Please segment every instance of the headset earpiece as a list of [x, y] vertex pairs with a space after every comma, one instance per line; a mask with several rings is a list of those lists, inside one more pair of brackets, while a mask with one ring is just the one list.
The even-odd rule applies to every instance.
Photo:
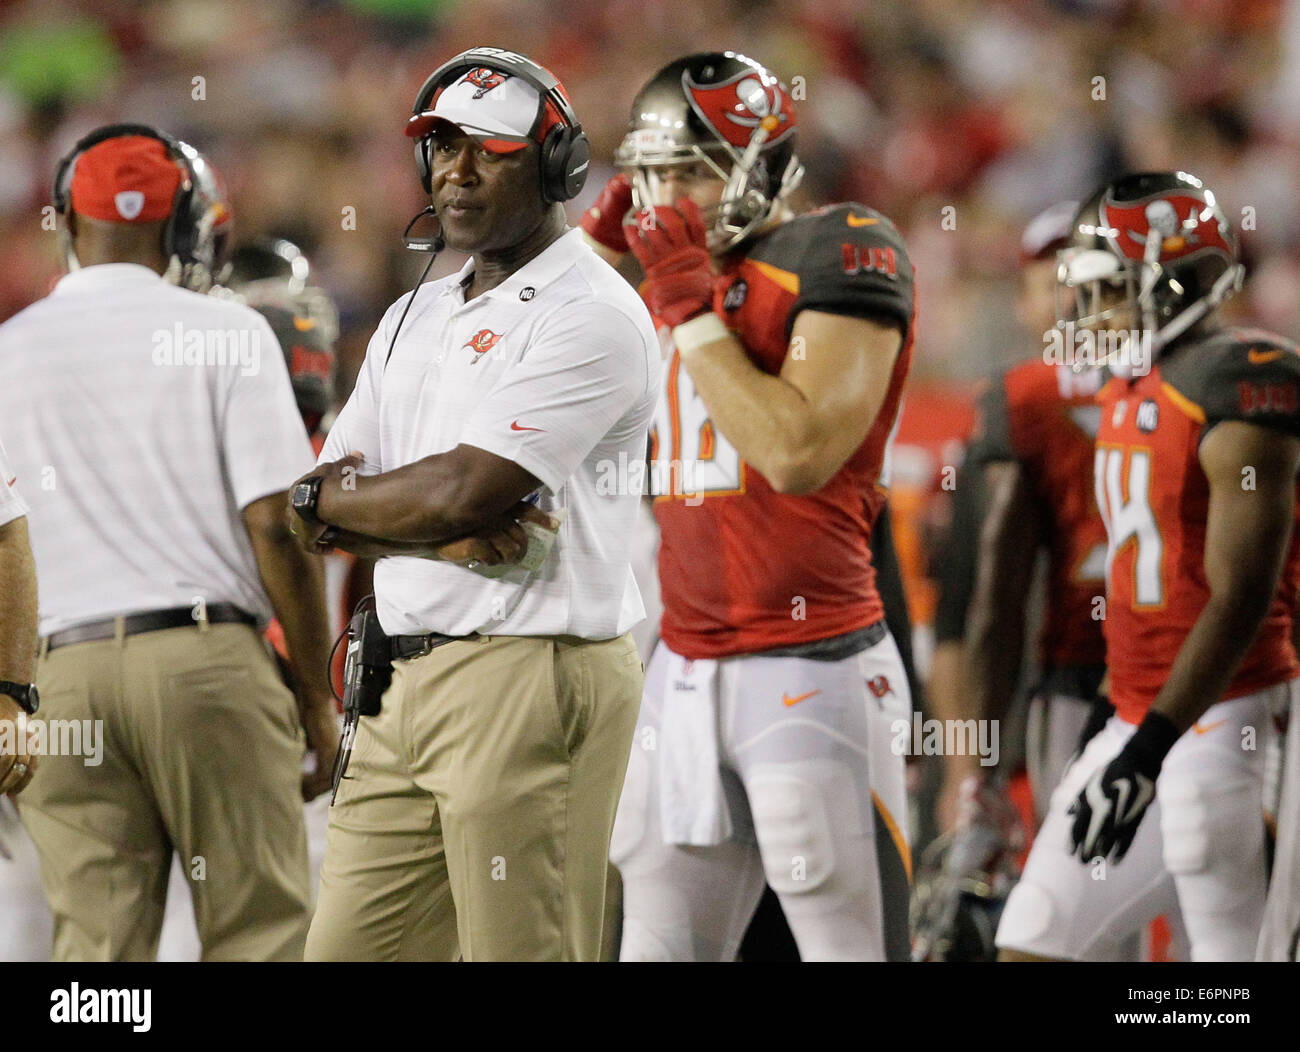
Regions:
[[548, 203], [563, 202], [578, 196], [585, 182], [589, 156], [589, 144], [581, 128], [559, 125], [552, 129], [541, 144], [540, 153], [541, 178], [544, 196]]
[[163, 144], [172, 160], [182, 170], [182, 177], [173, 198], [172, 206], [162, 232], [162, 248], [168, 259], [177, 255], [183, 264], [192, 260], [201, 216], [193, 215], [197, 180], [194, 169], [177, 139], [150, 126], [130, 123], [122, 123], [102, 127], [81, 138], [60, 161], [56, 171], [52, 192], [53, 203], [58, 214], [66, 218], [71, 209], [71, 185], [78, 157], [90, 148], [110, 139], [128, 136], [141, 136], [155, 139]]
[[416, 168], [422, 186], [426, 194], [431, 194], [431, 165], [429, 153], [431, 142], [431, 137], [427, 135], [416, 140], [414, 146]]

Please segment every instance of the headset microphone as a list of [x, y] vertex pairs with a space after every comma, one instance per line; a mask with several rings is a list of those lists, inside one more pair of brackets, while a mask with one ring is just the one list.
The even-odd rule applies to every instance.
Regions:
[[413, 251], [437, 254], [444, 250], [446, 246], [439, 220], [437, 232], [431, 237], [410, 237], [410, 231], [423, 219], [428, 216], [437, 217], [437, 212], [433, 205], [427, 206], [409, 222], [403, 233], [402, 238], [406, 248]]

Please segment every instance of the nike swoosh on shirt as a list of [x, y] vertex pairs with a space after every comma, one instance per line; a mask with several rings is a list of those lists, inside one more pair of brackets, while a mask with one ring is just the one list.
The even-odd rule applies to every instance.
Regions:
[[1264, 351], [1252, 350], [1248, 351], [1248, 359], [1251, 364], [1265, 364], [1276, 360], [1282, 357], [1285, 352], [1279, 349], [1278, 350]]
[[783, 692], [782, 699], [785, 706], [790, 707], [808, 698], [820, 693], [819, 689], [793, 697], [790, 697]]
[[875, 218], [858, 216], [850, 213], [846, 216], [847, 224], [851, 227], [862, 227], [875, 224], [879, 221]]
[[1194, 730], [1198, 735], [1202, 735], [1227, 722], [1227, 717], [1204, 726], [1198, 721], [1194, 726]]
[[530, 431], [543, 432], [544, 429], [534, 427], [522, 426], [515, 420], [511, 425], [511, 429], [515, 431]]

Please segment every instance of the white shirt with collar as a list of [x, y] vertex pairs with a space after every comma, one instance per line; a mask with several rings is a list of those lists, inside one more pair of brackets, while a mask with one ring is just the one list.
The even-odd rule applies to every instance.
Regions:
[[269, 324], [252, 309], [173, 286], [143, 265], [105, 263], [63, 276], [52, 292], [0, 326], [0, 418], [4, 423], [10, 461], [30, 509], [28, 524], [39, 579], [40, 634], [132, 612], [230, 601], [265, 621], [272, 616], [240, 511], [257, 499], [283, 491], [314, 462], [281, 351]]
[[572, 635], [590, 639], [614, 638], [645, 618], [630, 564], [650, 423], [659, 390], [660, 353], [651, 318], [636, 291], [587, 247], [577, 229], [567, 232], [501, 284], [465, 303], [464, 288], [473, 271], [472, 259], [459, 273], [418, 288], [389, 358], [395, 326], [411, 294], [391, 305], [370, 343], [354, 392], [332, 428], [319, 460], [324, 464], [358, 450], [365, 458], [362, 475], [389, 471], [465, 443], [513, 461], [543, 482], [539, 508], [566, 511], [554, 548], [537, 572], [515, 569], [495, 581], [452, 563], [406, 557], [382, 558], [375, 569], [375, 588], [380, 623], [388, 634]]

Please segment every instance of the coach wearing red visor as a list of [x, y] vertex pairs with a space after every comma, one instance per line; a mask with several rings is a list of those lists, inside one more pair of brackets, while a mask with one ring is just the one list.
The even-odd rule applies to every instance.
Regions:
[[[83, 138], [58, 167], [54, 204], [66, 222], [69, 272], [47, 296], [0, 326], [0, 418], [24, 439], [9, 446], [14, 473], [24, 482], [39, 583], [39, 715], [50, 729], [38, 776], [21, 798], [20, 814], [39, 851], [44, 888], [54, 915], [54, 956], [61, 960], [148, 960], [156, 954], [173, 851], [179, 853], [189, 880], [205, 959], [299, 959], [309, 923], [310, 891], [301, 798], [322, 788], [318, 777], [302, 785], [303, 725], [325, 784], [338, 737], [325, 668], [329, 643], [321, 566], [293, 543], [282, 521], [285, 489], [312, 461], [280, 350], [265, 319], [249, 308], [179, 288], [161, 277], [208, 255], [215, 206], [198, 188], [198, 153], [150, 127], [116, 124]], [[284, 686], [258, 632], [274, 614], [281, 620], [298, 683], [298, 699]]]
[[[449, 246], [472, 257], [458, 273], [405, 295], [387, 311], [373, 339], [353, 393], [330, 433], [316, 473], [294, 489], [307, 544], [327, 533], [338, 547], [379, 558], [374, 577], [379, 620], [390, 639], [393, 672], [378, 715], [361, 717], [351, 761], [333, 807], [319, 903], [308, 941], [307, 959], [594, 960], [600, 944], [608, 846], [641, 690], [641, 666], [628, 630], [645, 616], [628, 558], [639, 496], [634, 485], [610, 483], [617, 466], [642, 463], [657, 389], [660, 356], [648, 313], [634, 292], [568, 228], [562, 203], [582, 188], [587, 146], [562, 90], [544, 69], [513, 53], [476, 48], [434, 72], [417, 100], [408, 132], [417, 142], [417, 167]], [[460, 565], [425, 554], [431, 546], [462, 538], [473, 547]], [[539, 535], [526, 546], [522, 522]]]

